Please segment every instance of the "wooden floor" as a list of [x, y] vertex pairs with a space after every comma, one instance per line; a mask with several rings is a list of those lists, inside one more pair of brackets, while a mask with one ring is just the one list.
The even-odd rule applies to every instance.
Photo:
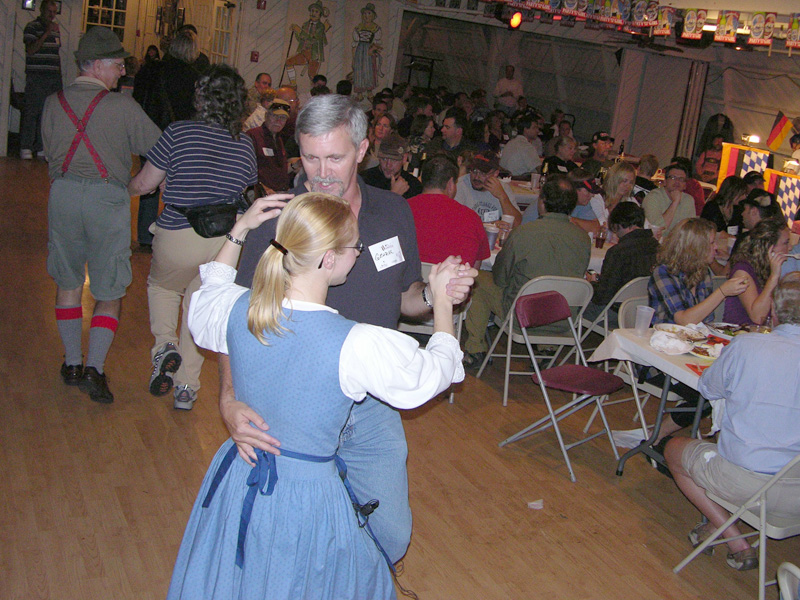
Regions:
[[[170, 399], [156, 399], [147, 394], [150, 343], [145, 288], [150, 256], [133, 254], [134, 281], [125, 300], [120, 326], [106, 366], [116, 403], [107, 407], [93, 403], [75, 388], [64, 387], [57, 372], [63, 356], [53, 317], [54, 284], [45, 272], [47, 171], [43, 162], [0, 158], [0, 241], [3, 256], [0, 374], [7, 387], [0, 399], [2, 422], [0, 456], [0, 599], [135, 599], [164, 598], [187, 516], [210, 459], [226, 435], [216, 408], [216, 364], [212, 357], [204, 368], [200, 399], [192, 412], [174, 411]], [[601, 437], [571, 453], [578, 481], [571, 484], [552, 434], [541, 435], [501, 449], [498, 442], [543, 414], [542, 400], [525, 377], [513, 384], [508, 408], [501, 405], [502, 381], [496, 364], [482, 381], [468, 377], [452, 406], [439, 399], [404, 415], [410, 453], [409, 473], [415, 532], [400, 581], [423, 599], [744, 599], [756, 597], [757, 572], [737, 573], [725, 565], [723, 552], [698, 559], [677, 576], [670, 570], [690, 550], [685, 536], [699, 517], [670, 480], [638, 458], [629, 463], [623, 478], [615, 477], [612, 451]], [[799, 561], [800, 538], [769, 542], [769, 573], [783, 560]], [[609, 409], [614, 428], [632, 428], [629, 404]], [[578, 416], [565, 427], [568, 439], [577, 436], [584, 420]], [[84, 296], [86, 329], [93, 301]], [[543, 510], [531, 510], [526, 503], [543, 499]], [[778, 598], [774, 587], [767, 598]]]

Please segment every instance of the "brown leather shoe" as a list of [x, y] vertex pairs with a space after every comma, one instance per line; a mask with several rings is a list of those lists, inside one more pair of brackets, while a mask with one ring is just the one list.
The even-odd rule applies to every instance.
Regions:
[[67, 365], [66, 363], [62, 363], [60, 373], [63, 381], [66, 385], [73, 386], [78, 386], [83, 375], [83, 364], [75, 365]]
[[114, 396], [108, 387], [106, 375], [98, 372], [96, 368], [86, 366], [83, 372], [83, 376], [78, 385], [81, 391], [88, 394], [91, 400], [96, 402], [108, 404], [114, 402]]

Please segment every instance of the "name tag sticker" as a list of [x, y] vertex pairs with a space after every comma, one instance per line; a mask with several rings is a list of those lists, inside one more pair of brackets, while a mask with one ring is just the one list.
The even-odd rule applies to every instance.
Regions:
[[379, 272], [397, 264], [404, 262], [404, 257], [398, 236], [393, 237], [372, 245], [368, 248], [372, 256], [376, 268]]
[[496, 221], [500, 219], [500, 210], [489, 210], [484, 212], [482, 216], [482, 220], [484, 223]]
[[263, 147], [262, 150], [265, 156], [269, 157], [273, 157], [275, 155], [274, 153], [274, 149], [270, 148]]

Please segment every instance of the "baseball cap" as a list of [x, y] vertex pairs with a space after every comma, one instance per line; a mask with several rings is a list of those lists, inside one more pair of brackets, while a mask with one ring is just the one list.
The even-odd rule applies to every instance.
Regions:
[[611, 141], [612, 143], [616, 140], [607, 133], [608, 132], [603, 131], [599, 131], [594, 133], [592, 137], [592, 143], [599, 141]]
[[577, 169], [573, 169], [567, 176], [572, 183], [576, 190], [581, 189], [585, 189], [594, 194], [600, 194], [603, 190], [597, 183], [594, 175], [583, 169], [579, 168]]
[[405, 140], [397, 134], [391, 134], [381, 142], [377, 155], [379, 159], [403, 160], [404, 154], [407, 150]]
[[285, 100], [275, 98], [269, 107], [268, 111], [276, 115], [281, 115], [289, 117], [291, 108], [289, 104]]
[[500, 166], [498, 157], [494, 152], [489, 151], [477, 154], [469, 161], [469, 170], [477, 169], [485, 173], [487, 173], [495, 170], [499, 170]]

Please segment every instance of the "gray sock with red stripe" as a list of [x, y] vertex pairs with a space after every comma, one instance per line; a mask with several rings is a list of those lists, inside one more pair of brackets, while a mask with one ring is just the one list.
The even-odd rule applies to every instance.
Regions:
[[118, 320], [114, 317], [106, 315], [94, 315], [92, 319], [89, 337], [89, 346], [86, 364], [87, 367], [94, 367], [101, 375], [104, 371], [104, 362], [114, 338], [118, 325]]
[[55, 311], [58, 331], [65, 349], [65, 364], [69, 366], [82, 364], [82, 308], [80, 304], [76, 306], [56, 306]]

